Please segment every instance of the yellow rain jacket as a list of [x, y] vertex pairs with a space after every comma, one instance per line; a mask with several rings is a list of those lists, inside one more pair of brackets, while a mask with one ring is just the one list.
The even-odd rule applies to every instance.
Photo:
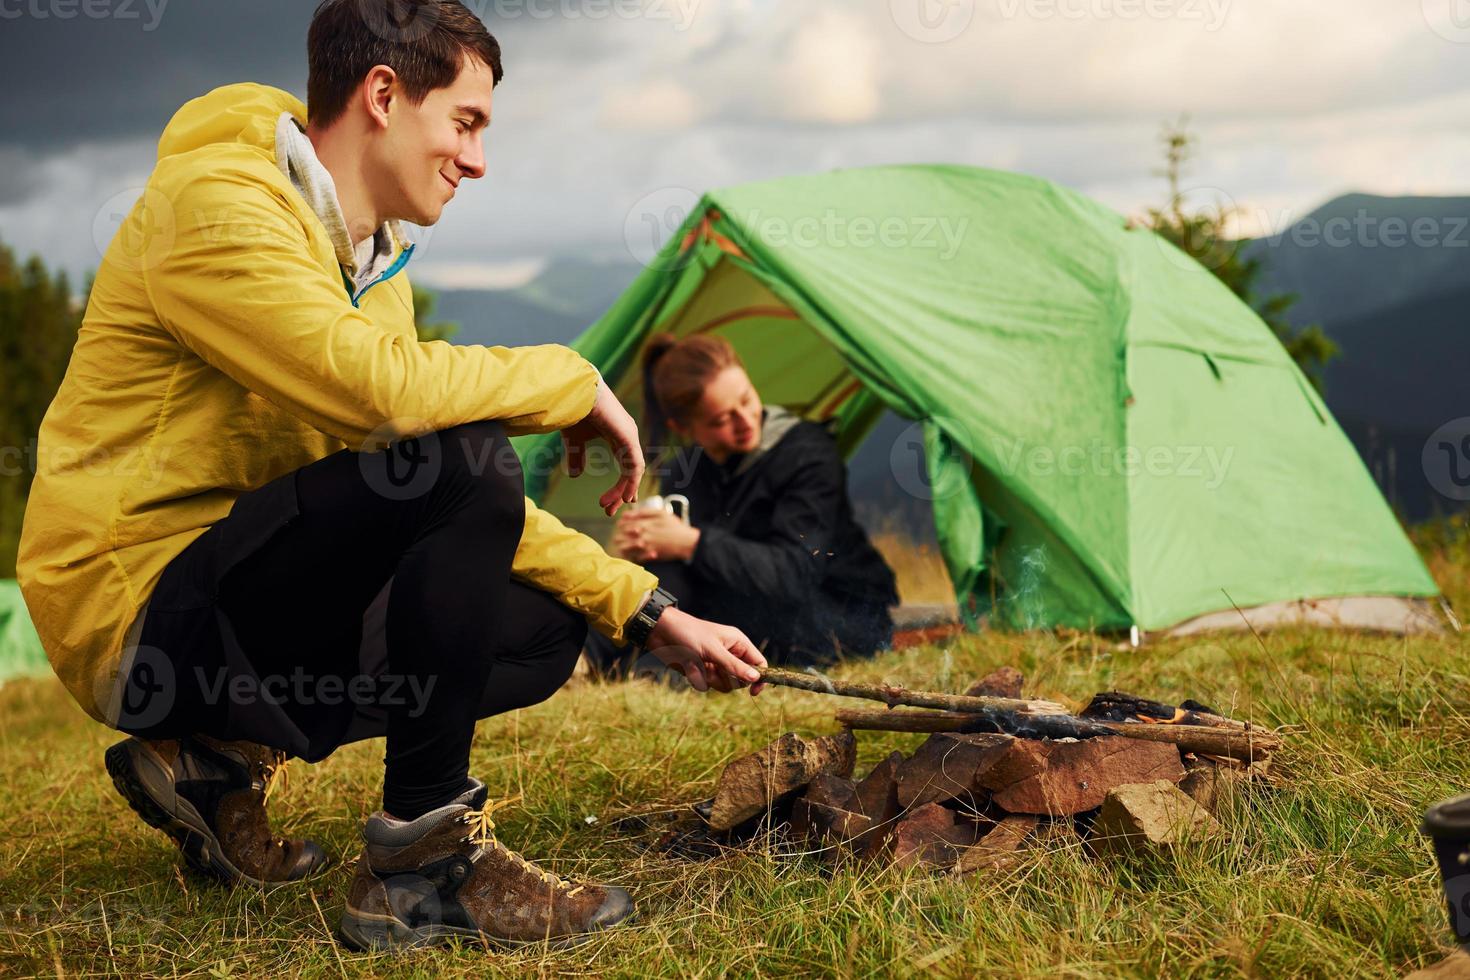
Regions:
[[[18, 560], [18, 583], [54, 670], [85, 711], [109, 724], [114, 685], [130, 628], [169, 561], [228, 511], [239, 494], [344, 448], [376, 448], [388, 441], [475, 420], [500, 419], [511, 434], [553, 431], [583, 420], [593, 405], [598, 377], [594, 367], [567, 346], [491, 347], [417, 341], [406, 263], [413, 246], [398, 240], [396, 261], [354, 303], [327, 229], [276, 163], [276, 125], [284, 111], [305, 123], [305, 106], [288, 92], [253, 84], [223, 86], [182, 106], [161, 135], [157, 167], [102, 259], [66, 376], [40, 427], [36, 475], [25, 515]], [[640, 566], [610, 557], [596, 543], [527, 501], [525, 530], [514, 560], [513, 576], [556, 596], [615, 641], [658, 580]]]

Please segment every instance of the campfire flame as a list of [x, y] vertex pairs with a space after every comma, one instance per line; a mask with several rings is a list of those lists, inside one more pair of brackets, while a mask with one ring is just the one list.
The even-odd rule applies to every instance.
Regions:
[[1134, 719], [1141, 722], [1152, 724], [1185, 724], [1192, 723], [1190, 719], [1194, 719], [1193, 713], [1176, 707], [1172, 716], [1167, 718], [1161, 718], [1139, 713], [1134, 715]]

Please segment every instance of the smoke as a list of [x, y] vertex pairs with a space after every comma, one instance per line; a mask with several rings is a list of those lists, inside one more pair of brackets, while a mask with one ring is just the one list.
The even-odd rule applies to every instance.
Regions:
[[1028, 630], [1050, 625], [1046, 614], [1045, 591], [1045, 575], [1048, 565], [1045, 546], [1039, 545], [1023, 555], [1020, 562], [1020, 569], [1015, 586], [1008, 601], [1010, 605], [1009, 618], [1019, 628]]

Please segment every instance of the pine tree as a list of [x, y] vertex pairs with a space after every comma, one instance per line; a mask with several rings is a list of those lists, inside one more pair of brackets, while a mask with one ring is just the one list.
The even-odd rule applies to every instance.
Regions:
[[449, 321], [431, 321], [437, 301], [436, 296], [430, 291], [417, 285], [412, 285], [412, 293], [416, 329], [419, 341], [450, 340], [458, 331], [459, 327], [457, 323]]
[[16, 556], [26, 497], [33, 478], [36, 459], [35, 440], [43, 416], [60, 384], [74, 346], [85, 303], [73, 299], [66, 274], [49, 272], [38, 256], [20, 264], [11, 250], [0, 243], [0, 578], [14, 577]]

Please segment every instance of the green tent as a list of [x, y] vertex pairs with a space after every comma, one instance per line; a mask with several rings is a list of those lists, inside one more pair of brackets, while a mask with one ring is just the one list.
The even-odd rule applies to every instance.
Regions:
[[15, 676], [49, 673], [48, 660], [30, 618], [16, 580], [0, 579], [0, 681]]
[[[940, 545], [965, 618], [1014, 627], [1186, 630], [1235, 624], [1310, 621], [1398, 629], [1437, 625], [1423, 599], [1439, 591], [1345, 435], [1266, 325], [1206, 269], [1149, 231], [1078, 194], [1029, 176], [959, 166], [928, 165], [853, 169], [744, 185], [708, 193], [611, 309], [575, 342], [636, 414], [644, 399], [637, 356], [652, 331], [722, 334], [736, 346], [763, 398], [815, 419], [835, 419], [840, 443], [849, 455], [887, 408], [920, 424], [928, 478], [906, 490], [931, 499]], [[567, 480], [553, 461], [559, 444], [556, 435], [518, 439], [532, 496], [563, 519], [596, 535], [607, 531], [595, 498], [606, 480]]]

